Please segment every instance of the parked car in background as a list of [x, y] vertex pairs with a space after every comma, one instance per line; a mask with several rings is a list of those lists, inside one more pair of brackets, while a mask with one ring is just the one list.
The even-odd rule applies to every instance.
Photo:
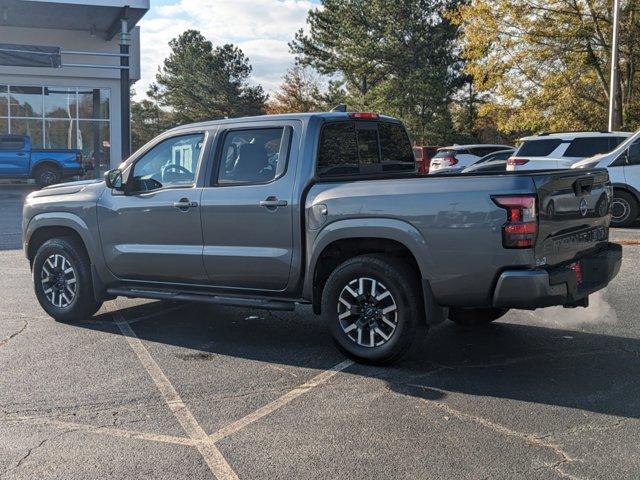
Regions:
[[440, 147], [434, 146], [414, 146], [413, 150], [416, 161], [416, 172], [420, 174], [429, 174], [430, 164], [431, 160], [436, 153]]
[[542, 134], [520, 138], [520, 144], [513, 156], [507, 162], [507, 170], [511, 171], [520, 170], [536, 170], [570, 168], [574, 163], [597, 154], [610, 152], [632, 135], [627, 132], [569, 132], [563, 133]]
[[447, 147], [439, 148], [438, 151], [431, 161], [429, 172], [430, 174], [439, 173], [446, 173], [440, 170], [447, 170], [447, 173], [458, 173], [464, 168], [474, 163], [489, 154], [498, 151], [513, 148], [507, 145], [484, 145], [478, 144], [476, 145], [456, 145]]
[[638, 131], [612, 151], [608, 153], [596, 155], [578, 162], [572, 165], [573, 169], [607, 168], [613, 187], [613, 197], [611, 207], [612, 220], [611, 225], [617, 227], [628, 227], [637, 220], [640, 213], [640, 131]]
[[507, 159], [511, 157], [515, 150], [514, 148], [510, 148], [492, 153], [482, 158], [473, 164], [463, 169], [460, 173], [487, 172], [505, 172]]
[[23, 135], [0, 135], [0, 178], [18, 179], [23, 178], [33, 178], [38, 186], [42, 187], [58, 183], [65, 178], [83, 174], [83, 159], [81, 151], [76, 149], [33, 149], [30, 136]]
[[[448, 318], [464, 325], [484, 325], [504, 315], [509, 308], [534, 309], [553, 305], [586, 306], [590, 294], [606, 286], [616, 276], [621, 264], [621, 246], [608, 242], [609, 206], [612, 190], [606, 170], [539, 172], [519, 172], [508, 175], [419, 176], [415, 172], [415, 161], [407, 133], [399, 120], [369, 112], [330, 112], [227, 119], [178, 127], [159, 136], [105, 176], [105, 182], [77, 182], [44, 188], [27, 196], [23, 211], [24, 251], [30, 262], [37, 299], [48, 314], [61, 321], [86, 321], [106, 300], [121, 296], [209, 303], [291, 311], [297, 303], [309, 304], [322, 318], [340, 349], [360, 362], [387, 363], [407, 352], [419, 325], [430, 326]], [[562, 198], [563, 217], [548, 218], [541, 207]], [[568, 192], [567, 185], [580, 187]], [[604, 201], [607, 208], [594, 207]]]

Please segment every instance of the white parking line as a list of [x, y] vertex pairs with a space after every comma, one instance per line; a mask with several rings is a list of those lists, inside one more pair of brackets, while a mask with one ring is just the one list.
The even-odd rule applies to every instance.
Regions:
[[123, 438], [130, 438], [178, 445], [195, 446], [197, 442], [189, 438], [172, 436], [145, 432], [122, 429], [108, 426], [98, 426], [73, 422], [69, 422], [41, 417], [18, 417], [13, 419], [7, 419], [7, 421], [12, 421], [27, 422], [38, 425], [52, 426], [73, 431], [80, 431]]
[[339, 372], [351, 366], [354, 362], [350, 360], [346, 360], [325, 371], [324, 371], [307, 382], [248, 415], [224, 427], [214, 433], [209, 437], [213, 442], [217, 442], [230, 435], [244, 428], [250, 424], [272, 413], [312, 389], [327, 381]]
[[195, 441], [195, 445], [216, 478], [220, 480], [237, 479], [237, 475], [197, 421], [183, 401], [173, 386], [132, 329], [119, 312], [114, 312], [114, 320], [152, 379], [170, 409], [189, 437]]

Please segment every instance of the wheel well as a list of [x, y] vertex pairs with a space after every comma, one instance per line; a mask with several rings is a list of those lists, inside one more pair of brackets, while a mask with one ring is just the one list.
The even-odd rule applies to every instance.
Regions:
[[625, 192], [629, 194], [640, 204], [640, 198], [637, 192], [632, 189], [621, 186], [616, 185], [615, 187], [614, 185], [614, 193], [616, 190]]
[[333, 271], [346, 260], [363, 254], [384, 254], [403, 261], [410, 266], [419, 282], [421, 275], [417, 261], [409, 249], [401, 243], [390, 239], [374, 238], [350, 238], [338, 240], [326, 246], [318, 258], [315, 268], [313, 279], [313, 297], [312, 301], [314, 313], [319, 314], [321, 309], [321, 297], [326, 282]]
[[27, 248], [27, 256], [31, 265], [39, 248], [48, 240], [54, 238], [67, 237], [71, 237], [78, 241], [79, 245], [84, 249], [84, 253], [90, 258], [85, 245], [80, 235], [73, 229], [69, 227], [55, 226], [37, 228], [31, 236]]
[[56, 162], [52, 160], [45, 160], [38, 162], [34, 168], [33, 172], [35, 173], [44, 167], [51, 167], [58, 171], [62, 170], [61, 166]]

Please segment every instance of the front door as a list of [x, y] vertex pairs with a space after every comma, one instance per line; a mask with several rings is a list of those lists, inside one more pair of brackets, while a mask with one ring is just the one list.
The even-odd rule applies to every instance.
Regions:
[[204, 133], [196, 133], [171, 137], [158, 143], [135, 161], [130, 172], [125, 171], [126, 181], [125, 192], [108, 191], [103, 194], [98, 205], [98, 218], [104, 256], [109, 269], [119, 278], [177, 283], [206, 283], [207, 279], [202, 260], [202, 232], [200, 214], [201, 189], [195, 185], [204, 139]]
[[282, 290], [287, 286], [292, 259], [295, 168], [300, 134], [298, 123], [268, 123], [262, 128], [231, 128], [219, 133], [222, 143], [209, 187], [204, 188], [202, 199], [202, 218], [204, 247], [203, 258], [211, 286], [275, 291]]
[[638, 140], [629, 147], [626, 161], [624, 167], [624, 173], [626, 184], [637, 190], [640, 190], [640, 140]]

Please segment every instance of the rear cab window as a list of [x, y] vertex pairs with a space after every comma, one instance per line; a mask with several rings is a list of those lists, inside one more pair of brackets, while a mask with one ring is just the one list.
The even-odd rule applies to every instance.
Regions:
[[362, 175], [396, 172], [415, 172], [415, 159], [409, 138], [403, 126], [397, 123], [382, 121], [371, 122], [367, 121], [340, 121], [327, 123], [322, 130], [318, 155], [317, 170], [318, 177], [326, 177]]
[[24, 137], [18, 136], [14, 136], [7, 135], [0, 137], [0, 150], [8, 151], [9, 150], [21, 150], [25, 147]]

